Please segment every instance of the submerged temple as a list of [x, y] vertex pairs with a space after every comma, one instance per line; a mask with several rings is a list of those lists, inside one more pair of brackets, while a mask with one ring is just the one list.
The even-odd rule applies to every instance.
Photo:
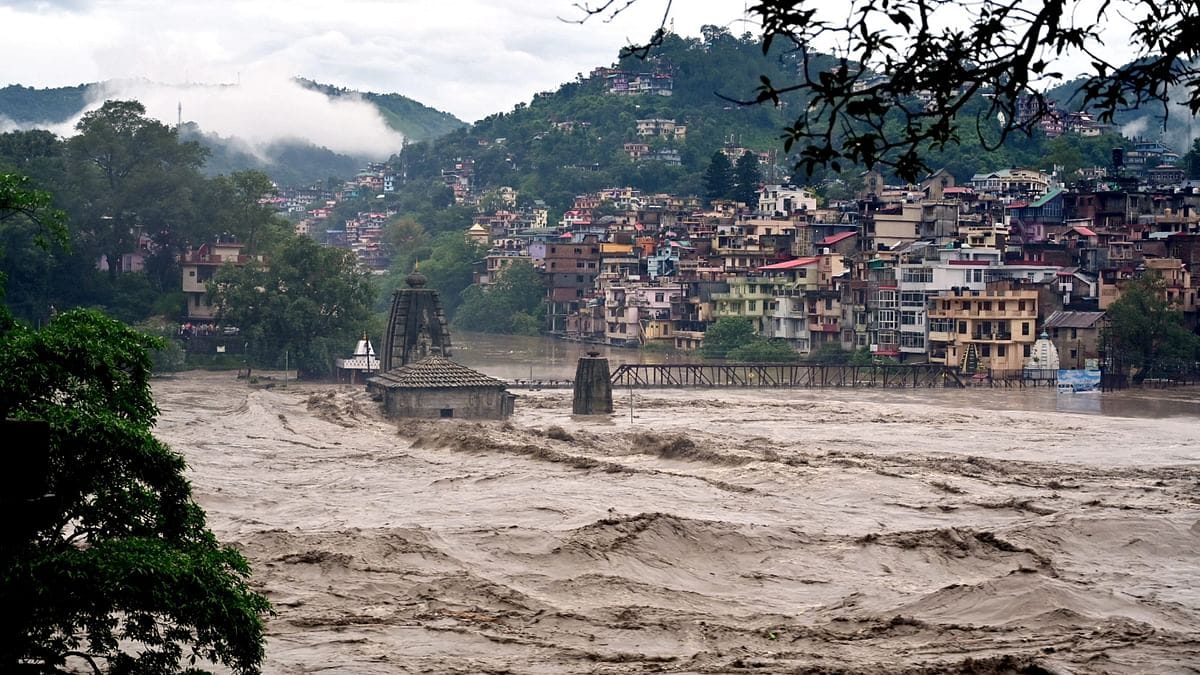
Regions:
[[415, 271], [406, 278], [407, 287], [394, 293], [381, 362], [382, 372], [367, 380], [368, 391], [383, 403], [386, 414], [390, 417], [504, 419], [513, 413], [515, 397], [506, 391], [506, 383], [473, 370], [450, 359], [451, 338], [437, 292], [427, 287], [425, 276]]
[[401, 367], [433, 354], [449, 357], [451, 353], [451, 338], [437, 291], [426, 287], [427, 277], [415, 271], [406, 277], [407, 287], [394, 292], [381, 361], [382, 370], [386, 371]]

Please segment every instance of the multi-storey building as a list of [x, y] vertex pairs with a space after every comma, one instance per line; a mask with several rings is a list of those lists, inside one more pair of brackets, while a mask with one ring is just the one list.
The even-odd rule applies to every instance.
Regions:
[[203, 244], [197, 249], [183, 253], [179, 259], [182, 278], [182, 290], [186, 299], [184, 318], [188, 321], [210, 321], [216, 318], [219, 308], [211, 302], [208, 296], [207, 284], [222, 266], [229, 265], [240, 267], [249, 263], [253, 258], [242, 253], [244, 244], [233, 241], [218, 241], [211, 244]]
[[596, 236], [588, 235], [577, 240], [561, 241], [547, 244], [543, 266], [547, 290], [547, 331], [562, 334], [566, 332], [566, 317], [576, 313], [592, 295], [601, 257], [600, 244]]
[[960, 290], [934, 296], [928, 302], [930, 361], [952, 365], [967, 373], [994, 371], [1000, 376], [1021, 371], [1032, 354], [1032, 347], [1037, 338], [1038, 291], [1008, 282], [997, 282], [982, 290]]

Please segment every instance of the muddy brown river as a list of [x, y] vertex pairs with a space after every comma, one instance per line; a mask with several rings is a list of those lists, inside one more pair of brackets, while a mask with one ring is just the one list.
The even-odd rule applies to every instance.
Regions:
[[[615, 415], [573, 419], [569, 390], [518, 392], [517, 413], [509, 422], [389, 422], [357, 387], [309, 384], [254, 389], [228, 373], [193, 373], [156, 381], [160, 437], [186, 456], [198, 499], [221, 540], [240, 547], [251, 561], [254, 585], [269, 596], [278, 613], [269, 619], [266, 673], [1197, 673], [1200, 662], [1200, 391], [1179, 389], [1062, 398], [1049, 390], [706, 390], [633, 392], [617, 391]], [[568, 375], [582, 347], [547, 341], [477, 339], [454, 354], [464, 363], [501, 377]], [[612, 351], [614, 363], [644, 355]]]

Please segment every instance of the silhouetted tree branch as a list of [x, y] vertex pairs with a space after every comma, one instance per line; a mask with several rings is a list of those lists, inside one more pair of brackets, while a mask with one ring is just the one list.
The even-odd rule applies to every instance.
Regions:
[[[1047, 0], [1037, 3], [1014, 0], [859, 0], [837, 5], [819, 0], [761, 0], [747, 9], [759, 18], [764, 53], [784, 42], [797, 59], [796, 78], [779, 83], [762, 76], [754, 99], [741, 103], [797, 103], [803, 108], [783, 134], [784, 148], [796, 152], [797, 163], [811, 173], [818, 165], [840, 170], [846, 165], [885, 166], [911, 181], [927, 169], [922, 155], [958, 142], [964, 128], [978, 135], [986, 148], [998, 147], [1012, 132], [1030, 133], [1050, 110], [1043, 91], [1068, 79], [1061, 68], [1068, 57], [1083, 56], [1089, 63], [1071, 102], [1094, 111], [1101, 122], [1110, 123], [1118, 112], [1157, 103], [1166, 122], [1173, 88], [1184, 87], [1185, 104], [1193, 115], [1200, 111], [1200, 6], [1195, 0], [1106, 0], [1090, 9], [1070, 0]], [[639, 0], [577, 4], [587, 17], [602, 16], [609, 20]], [[1129, 50], [1107, 49], [1102, 29], [1129, 28]], [[625, 49], [631, 54], [649, 54], [662, 40], [666, 17], [646, 43]], [[1128, 66], [1110, 60], [1115, 53], [1133, 60]], [[817, 55], [834, 57], [836, 65], [815, 61]]]

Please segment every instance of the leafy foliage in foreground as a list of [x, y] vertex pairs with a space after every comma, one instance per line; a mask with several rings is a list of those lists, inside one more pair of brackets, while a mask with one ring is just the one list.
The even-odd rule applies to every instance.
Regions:
[[[234, 549], [221, 546], [206, 526], [204, 512], [192, 499], [183, 459], [150, 433], [157, 414], [149, 386], [150, 360], [147, 351], [160, 342], [92, 311], [78, 310], [64, 313], [39, 332], [18, 324], [0, 307], [0, 419], [42, 421], [49, 426], [49, 463], [40, 485], [25, 485], [24, 495], [5, 494], [12, 505], [0, 544], [0, 600], [9, 628], [0, 635], [0, 670], [10, 672], [22, 664], [41, 672], [55, 672], [87, 663], [96, 671], [148, 673], [194, 672], [196, 662], [218, 662], [238, 673], [256, 673], [264, 653], [262, 615], [270, 610], [266, 599], [249, 588], [247, 561]], [[41, 449], [8, 447], [15, 460], [29, 462]]]

